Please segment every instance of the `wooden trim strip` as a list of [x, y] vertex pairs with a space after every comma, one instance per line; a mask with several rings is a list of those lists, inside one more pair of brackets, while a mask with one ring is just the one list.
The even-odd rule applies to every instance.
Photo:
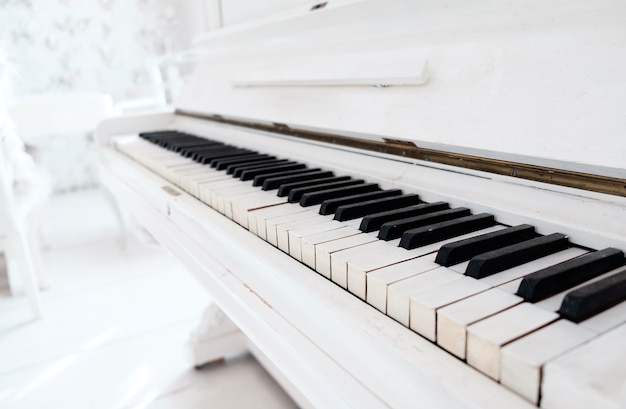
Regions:
[[295, 128], [279, 123], [267, 124], [237, 119], [226, 118], [220, 115], [208, 115], [178, 110], [175, 114], [206, 120], [310, 140], [403, 157], [443, 164], [461, 168], [476, 170], [491, 173], [601, 193], [626, 197], [626, 179], [573, 171], [485, 157], [462, 154], [446, 151], [420, 147], [411, 142], [388, 139], [377, 141], [350, 137]]

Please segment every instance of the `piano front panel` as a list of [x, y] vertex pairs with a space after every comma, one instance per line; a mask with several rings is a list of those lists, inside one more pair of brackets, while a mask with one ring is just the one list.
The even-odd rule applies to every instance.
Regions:
[[[332, 0], [321, 10], [210, 34], [199, 46], [205, 55], [176, 103], [176, 108], [188, 112], [232, 116], [375, 139], [388, 138], [414, 142], [419, 146], [444, 145], [455, 152], [484, 151], [484, 155], [559, 168], [624, 177], [624, 150], [613, 149], [626, 125], [622, 112], [626, 99], [626, 88], [621, 69], [626, 63], [622, 40], [626, 34], [626, 4], [612, 0], [550, 0], [510, 0], [504, 6], [493, 0], [475, 1], [470, 5], [462, 1], [433, 0], [414, 2], [404, 0]], [[315, 86], [321, 78], [344, 80], [344, 84]], [[373, 79], [369, 87], [349, 82], [364, 75]], [[424, 83], [416, 84], [407, 71], [416, 76], [425, 71]], [[377, 88], [399, 78], [406, 82]]]
[[[454, 406], [461, 403], [450, 404], [458, 398], [467, 407], [497, 405], [507, 401], [507, 406], [524, 404], [494, 383], [484, 383], [487, 379], [465, 371], [473, 371], [463, 364], [457, 375], [447, 371], [461, 363], [408, 330], [398, 328], [396, 323], [347, 293], [351, 292], [359, 298], [369, 302], [369, 287], [362, 282], [371, 272], [374, 279], [379, 271], [402, 265], [402, 258], [395, 259], [393, 253], [411, 252], [397, 247], [398, 242], [370, 241], [360, 247], [333, 247], [333, 243], [347, 242], [357, 237], [374, 237], [361, 233], [331, 242], [323, 242], [313, 248], [328, 252], [330, 274], [322, 264], [314, 266], [322, 275], [315, 274], [301, 264], [292, 265], [296, 260], [285, 261], [283, 253], [268, 250], [256, 251], [248, 247], [248, 243], [255, 247], [265, 244], [257, 242], [252, 234], [220, 219], [208, 208], [184, 192], [170, 186], [165, 192], [157, 187], [154, 191], [156, 204], [163, 216], [196, 240], [202, 251], [219, 254], [220, 264], [227, 264], [231, 254], [244, 251], [255, 260], [260, 253], [272, 259], [267, 267], [272, 273], [256, 267], [253, 272], [227, 268], [227, 274], [237, 276], [243, 286], [261, 299], [268, 308], [290, 318], [289, 323], [315, 339], [315, 344], [343, 367], [383, 403], [393, 407], [404, 407], [435, 384], [437, 392], [442, 387], [446, 393], [427, 393], [433, 406]], [[383, 188], [402, 187], [405, 191], [418, 193], [427, 201], [447, 199], [452, 206], [467, 205], [473, 212], [488, 211], [496, 215], [497, 221], [505, 224], [536, 223], [538, 233], [568, 232], [573, 243], [596, 244], [615, 243], [611, 230], [589, 225], [588, 219], [599, 218], [603, 228], [608, 220], [617, 220], [620, 216], [619, 205], [611, 201], [603, 202], [605, 209], [579, 223], [566, 216], [547, 218], [557, 214], [546, 198], [556, 196], [556, 203], [571, 213], [582, 214], [587, 206], [595, 205], [596, 213], [599, 196], [588, 197], [568, 195], [564, 192], [548, 192], [538, 185], [509, 185], [500, 180], [490, 180], [479, 174], [460, 174], [449, 170], [418, 166], [413, 163], [392, 161], [387, 158], [368, 157], [366, 162], [355, 152], [339, 152], [314, 144], [300, 144], [284, 138], [275, 139], [262, 135], [256, 135], [253, 143], [239, 146], [265, 147], [264, 152], [295, 159], [313, 166], [334, 170], [338, 174], [350, 174], [378, 182]], [[456, 354], [483, 373], [497, 381], [505, 373], [504, 383], [528, 399], [537, 401], [539, 394], [538, 380], [524, 378], [521, 383], [515, 379], [510, 380], [510, 367], [529, 372], [536, 377], [541, 365], [519, 365], [519, 359], [501, 360], [501, 351], [509, 349], [513, 352], [520, 341], [516, 340], [543, 328], [553, 328], [550, 324], [561, 325], [557, 314], [547, 308], [526, 303], [510, 302], [499, 309], [466, 322], [466, 352]], [[387, 277], [397, 277], [398, 281], [385, 283], [385, 275], [381, 275], [383, 292], [387, 287], [386, 301], [373, 291], [371, 304], [408, 328], [424, 334], [430, 341], [438, 342], [438, 311], [455, 305], [454, 300], [468, 300], [491, 293], [500, 297], [499, 293], [514, 292], [519, 280], [498, 289], [464, 276], [453, 270], [435, 266], [432, 259], [424, 259], [427, 266], [424, 273], [402, 279], [391, 274]], [[292, 209], [298, 205], [282, 204], [270, 193], [258, 192], [258, 188], [239, 188], [240, 183], [229, 183], [225, 180], [200, 183], [195, 195], [228, 217], [249, 228], [253, 209], [286, 206]], [[150, 153], [143, 155], [142, 150], [154, 152], [154, 146], [141, 147], [135, 160], [161, 173], [163, 177], [178, 186], [193, 186], [187, 171], [195, 174], [194, 166], [168, 152], [158, 153], [154, 162], [149, 164]], [[291, 252], [289, 231], [298, 231], [330, 219], [307, 210], [293, 213], [293, 221], [266, 225], [265, 239], [286, 253]], [[394, 346], [384, 345], [382, 357], [371, 357], [367, 350], [374, 345], [361, 346], [359, 335], [348, 342], [357, 350], [346, 350], [337, 337], [326, 335], [335, 331], [326, 326], [348, 325], [351, 331], [365, 331], [376, 338], [368, 340], [378, 347], [390, 340]], [[177, 118], [175, 127], [197, 134], [204, 127], [202, 134], [214, 139], [227, 139], [229, 143], [236, 144], [238, 131], [228, 127], [202, 124], [185, 118]], [[126, 166], [130, 172], [143, 174], [132, 189], [146, 190], [144, 179], [146, 171], [110, 150], [106, 155], [119, 166]], [[471, 385], [475, 382], [495, 394], [479, 398]], [[582, 248], [551, 260], [557, 262], [581, 255], [586, 251]], [[225, 275], [218, 272], [203, 271], [202, 276], [208, 274], [218, 281]], [[418, 346], [419, 351], [428, 350], [429, 357], [406, 352]], [[376, 252], [385, 254], [389, 261], [376, 264]], [[391, 386], [381, 377], [383, 373], [398, 381]], [[124, 148], [124, 141], [120, 140], [118, 146], [121, 151], [133, 152], [132, 147]], [[398, 343], [401, 338], [402, 363], [398, 362]], [[278, 302], [289, 300], [280, 307], [269, 299], [278, 296]], [[350, 325], [344, 322], [346, 307], [350, 312]], [[272, 277], [272, 283], [281, 287], [279, 295], [268, 281]], [[302, 283], [293, 280], [305, 280], [311, 288], [299, 288]], [[339, 310], [341, 319], [329, 319], [325, 314], [336, 315]], [[416, 376], [429, 379], [414, 386]], [[386, 368], [380, 373], [372, 373], [371, 367]], [[229, 232], [222, 236], [213, 224]], [[312, 317], [309, 309], [313, 305], [318, 316]], [[537, 390], [535, 395], [519, 392], [523, 390]], [[259, 233], [259, 217], [252, 231]], [[329, 278], [339, 286], [331, 285], [323, 276]], [[425, 365], [434, 370], [424, 374]], [[435, 252], [438, 247], [434, 247], [423, 254]], [[203, 245], [202, 240], [211, 240], [211, 244]], [[326, 294], [331, 294], [332, 302], [328, 302]], [[453, 396], [445, 396], [450, 387]], [[324, 158], [319, 162], [313, 162], [313, 158]], [[495, 229], [480, 230], [484, 234]], [[329, 305], [320, 307], [320, 300]], [[619, 325], [619, 319], [613, 322], [613, 326]], [[564, 347], [558, 353], [564, 353], [568, 348]], [[389, 363], [389, 353], [395, 357]], [[192, 215], [199, 210], [203, 215]], [[372, 334], [371, 324], [377, 329]], [[435, 281], [426, 281], [431, 275]], [[293, 298], [284, 292], [296, 294]], [[227, 305], [233, 301], [221, 300]], [[286, 262], [290, 267], [280, 266]], [[411, 374], [407, 380], [403, 375]], [[189, 258], [190, 251], [184, 250]], [[456, 318], [455, 323], [464, 321]], [[186, 127], [180, 128], [182, 122]]]

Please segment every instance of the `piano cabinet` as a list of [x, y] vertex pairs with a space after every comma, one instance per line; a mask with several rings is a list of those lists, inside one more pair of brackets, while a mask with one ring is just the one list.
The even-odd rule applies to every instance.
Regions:
[[[618, 343], [626, 325], [626, 304], [623, 300], [626, 201], [623, 138], [626, 85], [619, 69], [626, 60], [623, 48], [625, 6], [617, 2], [515, 0], [504, 5], [488, 0], [473, 2], [378, 0], [330, 1], [324, 5], [210, 33], [198, 43], [204, 55], [171, 111], [111, 119], [100, 124], [97, 133], [101, 180], [119, 202], [194, 275], [213, 300], [189, 343], [193, 365], [200, 365], [242, 349], [251, 351], [301, 407], [558, 408], [624, 406], [626, 349]], [[564, 308], [580, 291], [592, 294], [578, 306], [599, 305], [590, 316], [568, 317]], [[535, 299], [521, 289], [541, 273], [547, 290]], [[569, 266], [611, 253], [611, 263], [582, 269]], [[414, 194], [420, 202], [387, 209], [383, 202]], [[400, 220], [364, 210], [370, 204], [381, 211], [402, 210]], [[550, 280], [551, 274], [563, 278], [561, 269], [585, 280]], [[377, 227], [365, 228], [364, 217], [376, 217]], [[228, 171], [237, 167], [247, 180], [235, 179]], [[220, 170], [210, 166], [218, 157], [225, 158]], [[303, 180], [322, 171], [319, 182]], [[530, 236], [514, 238], [516, 228]], [[445, 261], [447, 251], [458, 255]]]

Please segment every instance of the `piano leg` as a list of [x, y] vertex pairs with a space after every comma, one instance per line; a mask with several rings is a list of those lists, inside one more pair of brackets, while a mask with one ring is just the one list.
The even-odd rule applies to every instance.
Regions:
[[205, 364], [221, 360], [227, 356], [242, 352], [248, 349], [248, 339], [215, 303], [211, 303], [205, 310], [197, 330], [193, 331], [188, 342], [191, 360], [196, 369]]

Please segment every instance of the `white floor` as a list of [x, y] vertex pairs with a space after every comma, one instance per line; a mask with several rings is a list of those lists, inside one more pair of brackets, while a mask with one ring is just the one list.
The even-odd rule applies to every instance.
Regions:
[[296, 406], [250, 355], [237, 356], [223, 364], [194, 370], [185, 356], [185, 343], [210, 298], [185, 270], [159, 247], [142, 245], [135, 237], [129, 236], [125, 251], [117, 244], [115, 220], [100, 191], [92, 190], [52, 197], [44, 219], [43, 234], [46, 244], [44, 259], [52, 287], [43, 293], [45, 319], [32, 322], [26, 300], [22, 297], [10, 297], [4, 292], [0, 293], [0, 408], [138, 408], [168, 409], [209, 408], [292, 408]]

